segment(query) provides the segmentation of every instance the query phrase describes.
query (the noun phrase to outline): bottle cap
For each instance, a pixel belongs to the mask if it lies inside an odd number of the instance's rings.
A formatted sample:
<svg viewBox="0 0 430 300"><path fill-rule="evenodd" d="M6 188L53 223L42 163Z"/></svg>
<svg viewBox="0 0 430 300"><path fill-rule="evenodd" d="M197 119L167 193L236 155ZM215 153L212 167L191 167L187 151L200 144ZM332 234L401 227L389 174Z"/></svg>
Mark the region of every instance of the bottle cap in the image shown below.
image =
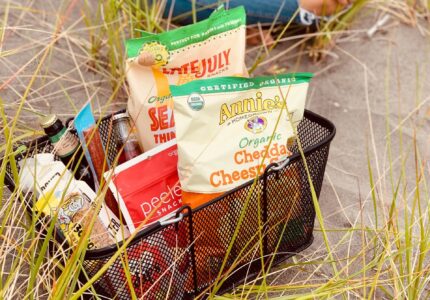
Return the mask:
<svg viewBox="0 0 430 300"><path fill-rule="evenodd" d="M43 128L47 128L53 125L58 119L58 117L54 114L50 114L40 119L40 126Z"/></svg>
<svg viewBox="0 0 430 300"><path fill-rule="evenodd" d="M115 114L113 115L112 120L115 121L126 118L127 119L129 119L129 116L127 112L122 112L124 113Z"/></svg>

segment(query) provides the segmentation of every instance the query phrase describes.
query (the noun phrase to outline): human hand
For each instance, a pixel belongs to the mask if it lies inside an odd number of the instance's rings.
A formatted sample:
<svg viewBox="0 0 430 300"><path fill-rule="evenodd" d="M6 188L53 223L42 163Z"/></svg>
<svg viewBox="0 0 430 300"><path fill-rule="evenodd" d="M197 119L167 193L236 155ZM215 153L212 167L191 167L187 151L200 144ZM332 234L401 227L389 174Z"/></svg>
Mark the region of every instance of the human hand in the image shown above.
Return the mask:
<svg viewBox="0 0 430 300"><path fill-rule="evenodd" d="M327 16L332 15L341 10L347 5L353 2L353 0L299 0L299 6L304 9L318 16Z"/></svg>

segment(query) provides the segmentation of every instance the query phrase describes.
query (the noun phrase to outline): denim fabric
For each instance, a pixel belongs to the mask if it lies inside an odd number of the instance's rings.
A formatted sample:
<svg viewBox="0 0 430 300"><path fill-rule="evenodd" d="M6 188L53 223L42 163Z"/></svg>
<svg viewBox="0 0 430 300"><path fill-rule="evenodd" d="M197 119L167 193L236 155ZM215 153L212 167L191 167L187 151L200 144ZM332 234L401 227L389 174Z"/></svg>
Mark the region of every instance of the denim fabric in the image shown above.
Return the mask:
<svg viewBox="0 0 430 300"><path fill-rule="evenodd" d="M242 5L244 6L247 14L247 24L264 23L272 23L279 10L280 14L277 20L280 23L287 23L296 12L298 9L298 0L270 0L266 1L258 0L229 0L229 7L231 8ZM202 20L208 17L213 10L217 7L219 3L223 3L223 1L209 0L196 0L196 9L198 9L209 5L210 7L197 12L197 20ZM173 17L183 14L190 13L192 8L192 0L174 0ZM178 19L179 23L187 24L192 22L192 18L189 14L187 17ZM167 16L172 4L173 0L168 0L165 11ZM294 21L298 23L302 23L301 21L300 14L297 14Z"/></svg>

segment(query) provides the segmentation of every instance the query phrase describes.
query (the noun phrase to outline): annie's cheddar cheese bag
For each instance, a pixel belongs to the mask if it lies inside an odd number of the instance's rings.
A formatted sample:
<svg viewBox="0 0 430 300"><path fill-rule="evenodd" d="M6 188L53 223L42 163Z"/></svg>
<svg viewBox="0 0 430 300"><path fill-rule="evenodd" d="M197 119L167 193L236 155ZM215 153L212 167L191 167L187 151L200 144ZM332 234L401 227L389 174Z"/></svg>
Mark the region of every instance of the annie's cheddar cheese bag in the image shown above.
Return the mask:
<svg viewBox="0 0 430 300"><path fill-rule="evenodd" d="M133 233L142 222L149 224L167 217L181 207L182 203L181 192L177 170L177 151L176 140L171 141L144 153L120 165L104 174L106 180L110 180L109 186L114 196L119 203L120 208L131 233Z"/></svg>
<svg viewBox="0 0 430 300"><path fill-rule="evenodd" d="M179 177L183 191L208 194L228 191L256 177L259 171L262 172L269 163L280 161L286 158L289 154L287 147L287 141L295 135L292 126L296 126L303 116L308 84L312 76L308 73L301 73L253 78L224 77L196 81L180 86L171 86L173 98L179 159L178 164ZM189 203L188 199L183 194L183 201Z"/></svg>
<svg viewBox="0 0 430 300"><path fill-rule="evenodd" d="M167 32L151 35L147 34L142 38L127 40L126 45L128 58L126 65L126 75L130 90L130 97L128 101L128 111L136 126L143 149L147 151L158 145L175 138L175 123L173 117L173 101L170 93L169 84L178 85L197 79L219 76L245 76L247 71L244 67L246 28L245 12L243 7L238 7L227 11L222 8L216 11L206 20Z"/></svg>

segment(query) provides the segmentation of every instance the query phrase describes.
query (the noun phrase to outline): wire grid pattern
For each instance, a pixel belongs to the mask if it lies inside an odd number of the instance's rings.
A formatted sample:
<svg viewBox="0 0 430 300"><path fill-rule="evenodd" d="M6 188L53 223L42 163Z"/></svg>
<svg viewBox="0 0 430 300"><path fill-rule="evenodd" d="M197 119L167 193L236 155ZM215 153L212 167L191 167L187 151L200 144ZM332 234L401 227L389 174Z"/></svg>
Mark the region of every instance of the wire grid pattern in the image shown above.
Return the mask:
<svg viewBox="0 0 430 300"><path fill-rule="evenodd" d="M311 243L315 214L308 178L303 162L300 157L279 171L268 171L254 182L250 182L218 198L211 203L185 216L183 220L178 223L162 227L152 234L138 235L127 248L125 253L121 254L94 285L100 294L112 299L131 299L130 285L136 296L146 299L186 299L202 293L207 293L218 283L220 273L226 275L220 291L225 291L268 268L295 254ZM320 192L329 151L330 142L335 129L315 114L306 111L305 117L299 125L298 132L303 149L314 147L313 151L306 151L306 158L310 175L318 197ZM103 255L95 256L88 251L84 264L85 272L81 277L83 281L94 276L116 252L116 246L109 249L103 249ZM110 115L100 122L99 130L107 153L108 160L111 164L117 155L116 138L113 128ZM52 151L52 147L45 137L31 142L27 155ZM12 176L8 167L8 177L9 187L13 189ZM131 275L130 281L125 277L124 265L128 269ZM293 152L298 154L298 149L295 145ZM17 156L18 161L26 156Z"/></svg>
<svg viewBox="0 0 430 300"><path fill-rule="evenodd" d="M187 228L188 228L188 219L177 224L170 225L138 242L128 246L125 252L121 254L100 278L95 285L99 293L111 299L119 299L124 300L133 298L131 289L138 298L149 299L182 299L187 298L187 292L193 289L191 261L190 260L189 244ZM108 261L112 257L112 253L102 257L89 259L85 259L83 263L88 278L93 277ZM130 274L130 282L127 280L126 273L127 268Z"/></svg>
<svg viewBox="0 0 430 300"><path fill-rule="evenodd" d="M220 272L225 273L230 273L234 269L239 269L229 275L225 285L227 285L231 282L236 282L243 279L243 274L250 271L255 272L254 268L246 265L254 259L260 257L259 253L255 253L254 249L258 238L257 232L258 230L258 218L260 210L257 209L261 199L262 181L258 180L255 185L249 185L221 198L220 200L194 213L193 214L193 229L195 244L197 287L198 292L202 292L213 283L217 279ZM231 250L228 256L225 256L230 245L231 243ZM226 262L223 271L221 268L225 258ZM240 218L242 221L239 228L238 226ZM235 236L236 227L238 231Z"/></svg>
<svg viewBox="0 0 430 300"><path fill-rule="evenodd" d="M110 117L106 117L100 122L98 127L100 134L101 139L106 151L108 163L111 165L113 164L118 153L117 146L117 134L116 130L113 130L113 127L112 116L108 116ZM119 112L116 113L120 113L124 112L123 110Z"/></svg>

